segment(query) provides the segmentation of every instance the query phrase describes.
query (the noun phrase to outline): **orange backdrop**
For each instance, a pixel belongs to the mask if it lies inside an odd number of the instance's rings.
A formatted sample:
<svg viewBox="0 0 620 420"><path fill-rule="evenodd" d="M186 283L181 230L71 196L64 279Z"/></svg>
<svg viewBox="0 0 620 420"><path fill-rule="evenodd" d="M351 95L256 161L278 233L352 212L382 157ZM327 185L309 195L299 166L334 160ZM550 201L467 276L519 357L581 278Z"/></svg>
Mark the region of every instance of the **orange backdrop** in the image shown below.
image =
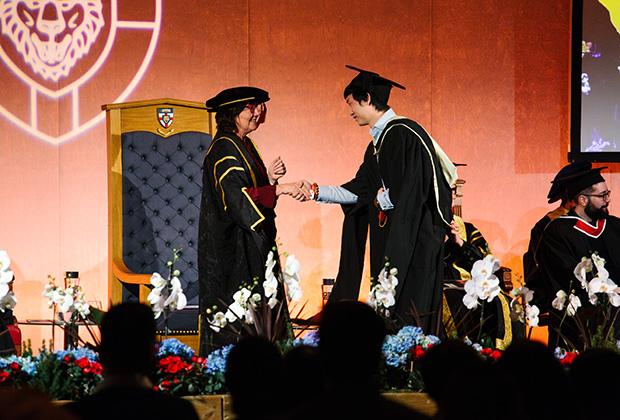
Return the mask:
<svg viewBox="0 0 620 420"><path fill-rule="evenodd" d="M384 6L369 0L345 1L177 0L163 2L159 37L145 73L125 101L166 97L202 101L231 85L254 84L270 91L268 121L253 136L267 161L279 155L287 162L289 180L304 178L321 183L341 183L353 177L369 139L367 128L359 128L348 114L341 92L354 74L343 67L347 63L375 70L407 86L407 91L394 91L391 103L397 113L417 120L431 132L453 160L469 164L459 172L466 180L463 216L479 227L504 265L511 267L518 278L522 272L521 257L526 248L531 227L549 208L545 199L552 176L566 161L568 141L570 1L494 0L459 2L444 0L395 0ZM0 248L8 250L16 276L15 289L19 302L14 313L21 319L51 317L41 293L48 273L62 279L64 270L79 270L88 299L107 303L107 203L105 126L102 122L62 143L46 142L0 115L0 183L1 187ZM285 250L296 255L302 263L303 286L310 314L320 305L320 284L322 277L336 277L342 216L338 207L296 202L282 198L277 207L279 235ZM80 124L98 114L101 104L113 101L139 68L151 31L137 29L120 31L106 63L81 92L79 107ZM38 124L57 138L71 126L70 98L39 100ZM5 65L1 67L2 107L26 118L30 88ZM135 0L118 4L118 18L130 21L155 20L157 0ZM46 328L24 327L24 333L36 346L50 335ZM78 62L74 71L85 71L92 59ZM606 172L612 190L617 174ZM50 86L61 87L63 79Z"/></svg>

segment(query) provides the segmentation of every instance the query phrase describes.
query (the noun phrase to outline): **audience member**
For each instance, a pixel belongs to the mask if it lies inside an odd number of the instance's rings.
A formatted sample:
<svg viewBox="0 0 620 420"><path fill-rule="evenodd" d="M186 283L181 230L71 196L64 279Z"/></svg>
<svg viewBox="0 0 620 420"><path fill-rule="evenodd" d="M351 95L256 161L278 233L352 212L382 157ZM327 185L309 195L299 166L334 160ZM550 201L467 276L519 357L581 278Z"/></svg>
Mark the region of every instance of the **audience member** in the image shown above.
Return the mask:
<svg viewBox="0 0 620 420"><path fill-rule="evenodd" d="M199 419L190 402L154 391L148 376L154 371L154 360L156 340L153 312L148 306L137 303L124 303L113 307L104 317L101 328L100 358L104 369L104 379L93 395L87 397L77 402L72 403L67 407L81 419L113 419L117 420L142 418L149 419L179 419Z"/></svg>
<svg viewBox="0 0 620 420"><path fill-rule="evenodd" d="M620 393L620 354L613 350L598 348L588 350L578 356L572 364L569 372L569 376L575 391L575 395L580 396L575 401L579 409L579 413L582 419L612 420L619 417L618 409L614 402Z"/></svg>
<svg viewBox="0 0 620 420"><path fill-rule="evenodd" d="M425 416L405 406L384 397L380 392L378 377L381 355L381 349L386 333L386 328L383 321L372 308L361 302L347 300L327 304L323 311L319 331L319 355L325 382L323 395L288 413L283 418L299 420L320 418L324 420L337 419L425 419Z"/></svg>
<svg viewBox="0 0 620 420"><path fill-rule="evenodd" d="M559 419L568 420L579 419L571 401L574 401L573 394L564 369L550 350L543 343L532 341L519 341L513 343L504 353L497 363L497 367L502 378L511 385L512 400L522 402L513 406L522 405L528 412L520 418L535 420Z"/></svg>
<svg viewBox="0 0 620 420"><path fill-rule="evenodd" d="M232 397L232 408L238 419L265 419L272 418L284 408L283 394L284 390L283 375L283 362L279 351L271 342L259 337L246 337L241 339L231 351L228 357L225 377L227 387Z"/></svg>

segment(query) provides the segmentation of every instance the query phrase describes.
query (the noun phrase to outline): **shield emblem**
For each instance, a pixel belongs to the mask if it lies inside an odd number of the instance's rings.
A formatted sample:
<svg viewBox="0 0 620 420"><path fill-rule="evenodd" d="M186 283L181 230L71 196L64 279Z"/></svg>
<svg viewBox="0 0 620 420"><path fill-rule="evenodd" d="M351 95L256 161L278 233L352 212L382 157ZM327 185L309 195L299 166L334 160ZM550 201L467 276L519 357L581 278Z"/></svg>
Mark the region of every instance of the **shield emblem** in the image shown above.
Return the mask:
<svg viewBox="0 0 620 420"><path fill-rule="evenodd" d="M14 88L14 94L0 96L0 114L27 132L50 143L58 144L82 133L106 118L100 107L104 103L122 102L133 92L148 68L158 41L162 17L162 0L150 0L154 7L143 7L137 15L128 3L115 0L73 0L69 1L0 1L0 60L4 65L0 66L0 79ZM117 40L130 38L137 30L147 34L132 43L132 56L118 55ZM122 65L115 65L114 60L119 60L123 56ZM132 20L124 20L122 16L132 16Z"/></svg>
<svg viewBox="0 0 620 420"><path fill-rule="evenodd" d="M173 108L157 108L157 117L159 122L162 127L166 129L170 127L172 125L173 121L174 113Z"/></svg>

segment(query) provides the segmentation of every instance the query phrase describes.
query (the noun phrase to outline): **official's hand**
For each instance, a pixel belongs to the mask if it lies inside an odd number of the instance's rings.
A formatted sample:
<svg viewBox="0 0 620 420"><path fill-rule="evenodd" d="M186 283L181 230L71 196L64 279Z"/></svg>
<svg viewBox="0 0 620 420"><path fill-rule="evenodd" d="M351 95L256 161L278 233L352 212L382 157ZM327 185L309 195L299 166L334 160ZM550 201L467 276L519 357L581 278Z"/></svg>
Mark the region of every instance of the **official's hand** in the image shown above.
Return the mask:
<svg viewBox="0 0 620 420"><path fill-rule="evenodd" d="M268 174L269 180L272 185L276 183L280 178L286 174L286 167L281 157L277 157L277 158L273 160L269 166L268 170Z"/></svg>
<svg viewBox="0 0 620 420"><path fill-rule="evenodd" d="M454 220L451 222L450 229L450 240L455 243L460 247L462 247L464 242L460 235L460 232L459 227Z"/></svg>

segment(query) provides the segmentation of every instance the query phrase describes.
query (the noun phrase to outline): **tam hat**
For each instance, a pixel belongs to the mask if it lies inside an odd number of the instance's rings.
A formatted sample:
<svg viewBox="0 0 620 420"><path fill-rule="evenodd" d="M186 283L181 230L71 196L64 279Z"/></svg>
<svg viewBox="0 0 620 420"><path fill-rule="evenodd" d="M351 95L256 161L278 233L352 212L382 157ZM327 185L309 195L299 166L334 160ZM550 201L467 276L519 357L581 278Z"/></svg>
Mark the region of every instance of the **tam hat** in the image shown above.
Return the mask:
<svg viewBox="0 0 620 420"><path fill-rule="evenodd" d="M590 170L592 166L591 162L585 161L576 161L564 166L556 175L551 183L551 186L547 197L548 199L548 203L552 203L562 199L566 199L571 198L566 196L566 182L575 176Z"/></svg>
<svg viewBox="0 0 620 420"><path fill-rule="evenodd" d="M220 110L232 106L243 103L263 103L270 100L268 92L259 88L247 86L240 86L226 89L206 101L206 109L211 112Z"/></svg>
<svg viewBox="0 0 620 420"><path fill-rule="evenodd" d="M567 197L572 198L577 196L581 191L598 183L606 181L599 172L608 167L601 167L599 168L593 168L563 179L565 183L566 189Z"/></svg>
<svg viewBox="0 0 620 420"><path fill-rule="evenodd" d="M344 95L345 99L352 91L359 91L368 92L371 96L384 103L387 104L392 87L396 87L405 91L406 88L400 84L379 75L378 73L358 68L350 65L346 65L347 68L359 72L347 86L344 91Z"/></svg>

